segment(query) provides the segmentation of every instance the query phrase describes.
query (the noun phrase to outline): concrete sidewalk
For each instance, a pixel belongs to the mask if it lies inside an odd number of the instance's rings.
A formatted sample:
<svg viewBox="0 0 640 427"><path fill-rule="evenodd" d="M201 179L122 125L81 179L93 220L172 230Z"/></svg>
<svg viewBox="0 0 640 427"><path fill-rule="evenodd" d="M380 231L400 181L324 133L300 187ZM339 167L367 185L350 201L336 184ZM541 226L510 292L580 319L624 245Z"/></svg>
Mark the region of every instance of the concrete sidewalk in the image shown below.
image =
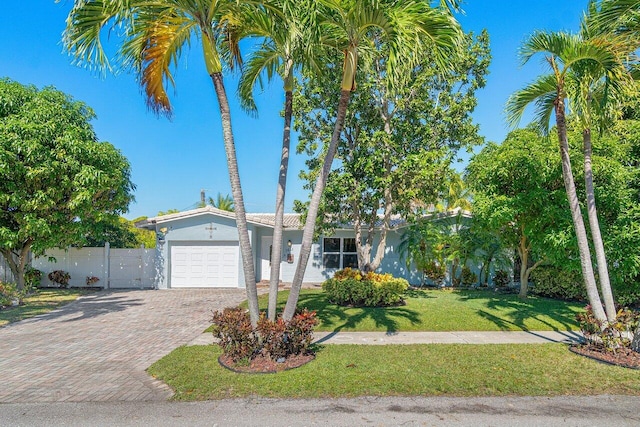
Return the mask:
<svg viewBox="0 0 640 427"><path fill-rule="evenodd" d="M315 342L321 344L355 344L374 345L397 344L531 344L554 343L575 343L583 340L580 331L454 331L452 332L395 332L391 333L379 332L314 332ZM205 345L213 343L212 333L205 333L190 342L189 345Z"/></svg>

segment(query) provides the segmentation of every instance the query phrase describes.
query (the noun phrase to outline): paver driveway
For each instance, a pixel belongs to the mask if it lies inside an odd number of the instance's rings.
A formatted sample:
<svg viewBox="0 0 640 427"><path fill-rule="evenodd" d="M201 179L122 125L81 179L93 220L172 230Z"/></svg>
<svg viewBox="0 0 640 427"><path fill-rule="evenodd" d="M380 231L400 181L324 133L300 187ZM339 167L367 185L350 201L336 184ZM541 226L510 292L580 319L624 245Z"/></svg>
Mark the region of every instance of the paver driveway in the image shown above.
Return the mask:
<svg viewBox="0 0 640 427"><path fill-rule="evenodd" d="M51 313L0 328L0 402L108 401L139 400L163 400L171 396L172 392L167 386L149 376L145 371L151 364L177 347L193 340L208 326L212 311L237 304L245 298L244 290L181 290L115 291L104 291L86 296Z"/></svg>

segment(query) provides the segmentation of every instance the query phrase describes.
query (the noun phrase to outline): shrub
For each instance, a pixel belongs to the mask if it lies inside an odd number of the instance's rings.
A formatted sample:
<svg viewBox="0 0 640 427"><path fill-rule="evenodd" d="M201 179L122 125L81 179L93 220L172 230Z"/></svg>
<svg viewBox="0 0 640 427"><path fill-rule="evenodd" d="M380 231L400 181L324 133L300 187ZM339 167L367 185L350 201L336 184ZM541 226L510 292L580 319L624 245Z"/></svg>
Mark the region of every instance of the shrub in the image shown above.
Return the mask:
<svg viewBox="0 0 640 427"><path fill-rule="evenodd" d="M494 286L497 288L501 288L508 287L510 283L510 277L508 273L506 271L502 270L498 270L497 272L496 270L493 280Z"/></svg>
<svg viewBox="0 0 640 427"><path fill-rule="evenodd" d="M26 296L26 289L19 291L16 284L11 282L4 282L0 281L0 307L9 306L13 305L16 300L18 303L22 303L22 299Z"/></svg>
<svg viewBox="0 0 640 427"><path fill-rule="evenodd" d="M640 307L640 278L636 278L636 280L625 280L621 282L615 281L612 282L613 291L616 303L622 306L633 306Z"/></svg>
<svg viewBox="0 0 640 427"><path fill-rule="evenodd" d="M423 271L426 276L433 284L437 286L441 286L446 276L446 269L444 265L439 264L434 261L430 261L425 264Z"/></svg>
<svg viewBox="0 0 640 427"><path fill-rule="evenodd" d="M60 288L65 288L68 286L70 278L70 274L69 273L62 270L56 270L49 273L48 277L51 282L59 284Z"/></svg>
<svg viewBox="0 0 640 427"><path fill-rule="evenodd" d="M36 269L29 266L26 269L24 274L25 286L30 289L38 288L40 286L42 277L42 271Z"/></svg>
<svg viewBox="0 0 640 427"><path fill-rule="evenodd" d="M94 276L87 276L86 279L86 285L89 286L90 286L96 283L100 280L98 277Z"/></svg>
<svg viewBox="0 0 640 427"><path fill-rule="evenodd" d="M311 312L306 309L295 314L291 321L285 322L281 317L275 321L271 321L262 315L258 323L256 330L260 338L261 344L261 353L265 356L273 360L281 358L285 358L290 355L308 354L313 338L313 329L318 323L315 312Z"/></svg>
<svg viewBox="0 0 640 427"><path fill-rule="evenodd" d="M474 274L468 266L463 266L461 273L461 282L463 286L471 286L477 283L478 277L475 273Z"/></svg>
<svg viewBox="0 0 640 427"><path fill-rule="evenodd" d="M329 300L339 305L364 306L370 307L395 305L402 301L402 296L408 288L408 283L405 279L395 278L390 274L381 274L370 272L363 275L356 270L347 269L336 272L333 278L329 279L322 284L323 291L327 293Z"/></svg>
<svg viewBox="0 0 640 427"><path fill-rule="evenodd" d="M580 313L575 315L581 330L588 344L605 350L614 352L618 349L624 347L630 347L634 334L638 327L640 320L640 312L635 312L626 308L618 310L616 321L604 327L594 316L591 306L585 306L585 313Z"/></svg>
<svg viewBox="0 0 640 427"><path fill-rule="evenodd" d="M214 337L218 339L218 343L222 348L224 353L230 357L235 361L252 358L259 350L259 343L257 335L254 333L248 313L237 306L236 308L226 308L221 312L214 313L212 320Z"/></svg>
<svg viewBox="0 0 640 427"><path fill-rule="evenodd" d="M531 278L534 283L531 293L541 296L560 299L581 301L586 299L586 290L580 274L553 266L541 266L532 271Z"/></svg>
<svg viewBox="0 0 640 427"><path fill-rule="evenodd" d="M306 354L310 351L313 335L313 330L317 323L316 313L305 310L296 313L290 322L286 322L280 317L274 322L261 315L255 330L252 328L249 313L241 308L227 308L220 312L216 312L213 316L213 334L222 348L225 355L231 357L235 362L252 359L259 354L274 360L292 355Z"/></svg>

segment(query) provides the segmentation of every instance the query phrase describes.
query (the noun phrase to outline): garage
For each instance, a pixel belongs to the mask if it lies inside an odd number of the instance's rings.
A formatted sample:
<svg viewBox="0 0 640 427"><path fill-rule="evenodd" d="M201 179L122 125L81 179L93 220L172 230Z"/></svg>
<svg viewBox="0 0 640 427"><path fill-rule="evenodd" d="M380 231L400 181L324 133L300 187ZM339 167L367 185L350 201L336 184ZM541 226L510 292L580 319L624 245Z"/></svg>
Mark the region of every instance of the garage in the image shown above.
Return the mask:
<svg viewBox="0 0 640 427"><path fill-rule="evenodd" d="M216 242L208 245L176 245L171 247L170 265L171 265L170 287L175 288L193 287L206 288L229 287L238 288L239 256L238 242Z"/></svg>

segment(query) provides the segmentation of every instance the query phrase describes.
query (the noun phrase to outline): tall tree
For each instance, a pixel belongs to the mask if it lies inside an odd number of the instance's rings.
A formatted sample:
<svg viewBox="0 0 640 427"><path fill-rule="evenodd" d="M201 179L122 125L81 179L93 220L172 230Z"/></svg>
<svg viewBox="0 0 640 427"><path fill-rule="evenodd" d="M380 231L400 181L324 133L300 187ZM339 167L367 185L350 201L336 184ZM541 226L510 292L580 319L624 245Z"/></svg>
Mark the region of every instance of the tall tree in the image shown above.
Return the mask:
<svg viewBox="0 0 640 427"><path fill-rule="evenodd" d="M65 248L71 245L81 245L88 234L94 232L101 224L118 220L119 214L126 212L133 197L134 186L130 180L130 165L124 156L108 142L99 142L90 122L95 116L92 110L84 104L51 87L41 89L0 78L0 252L7 261L20 289L24 286L24 272L30 250L36 256L53 247Z"/></svg>
<svg viewBox="0 0 640 427"><path fill-rule="evenodd" d="M554 150L539 133L529 129L511 132L502 144L490 144L473 157L466 170L466 181L470 184L474 197L473 205L474 221L486 230L494 230L509 247L515 248L520 259L520 298L526 298L528 293L529 274L547 258L547 250L550 245L547 238L553 230L557 230L565 222L566 198L557 165L553 160Z"/></svg>
<svg viewBox="0 0 640 427"><path fill-rule="evenodd" d="M595 278L587 235L576 190L569 152L566 118L566 102L568 94L567 85L570 73L586 63L596 63L604 69L614 69L617 65L617 58L611 51L589 40L583 40L580 36L559 32L535 32L521 47L521 56L524 63L537 54L543 54L551 72L511 96L507 105L508 118L511 124L518 124L526 106L535 102L537 106L536 122L542 130L548 130L551 113L555 115L557 133L560 149L565 187L573 219L574 229L578 243L583 277L588 295L595 317L605 325L608 317L603 308Z"/></svg>
<svg viewBox="0 0 640 427"><path fill-rule="evenodd" d="M247 226L246 213L238 169L229 105L223 78L223 61L233 67L240 59L238 36L244 7L253 7L245 3L230 1L175 0L171 1L153 0L108 1L90 0L76 0L67 20L67 25L63 38L65 48L75 56L76 60L103 69L112 68L100 38L102 31L115 32L121 42L116 58L121 68L132 69L136 74L146 97L148 106L157 114L171 115L171 106L166 89L167 84L174 84L171 68L176 65L184 47L189 45L192 37L198 37L201 42L206 70L211 79L217 98L221 120L224 144L235 211L244 276L252 324L256 326L259 316L254 260Z"/></svg>
<svg viewBox="0 0 640 427"><path fill-rule="evenodd" d="M330 36L335 48L343 52L343 61L340 94L332 137L324 157L323 166L319 171L309 205L297 267L293 278L292 287L283 315L284 319L291 319L294 315L315 232L315 226L322 196L342 131L351 94L355 89L358 60L362 52L368 49L376 49L382 40L390 48L385 67L390 78L387 84L391 87L406 79L401 70L406 70L407 63L418 63L421 50L426 44L433 50L435 62L446 69L447 58L458 46L461 33L458 25L449 12L438 8L432 8L423 1L379 1L325 0L320 18L321 33Z"/></svg>
<svg viewBox="0 0 640 427"><path fill-rule="evenodd" d="M262 85L263 75L269 80L276 76L282 78L285 97L284 106L284 123L281 156L276 194L274 230L271 258L270 285L268 307L268 318L274 321L276 317L277 298L282 258L284 209L289 159L293 105L294 74L303 67L319 70L316 64L319 46L316 15L317 1L298 1L276 0L270 2L269 7L250 14L247 35L259 38L263 41L245 64L239 86L239 93L242 105L247 111L257 112L253 96L256 84Z"/></svg>
<svg viewBox="0 0 640 427"><path fill-rule="evenodd" d="M379 56L364 59L358 90L352 95L336 155L340 162L329 175L316 226L317 234L326 234L343 224L354 224L359 269L376 270L384 257L387 235L394 225L391 217L398 215L407 218L422 215L416 208L418 199L423 206L433 206L450 177L455 180L455 172L448 169L460 149L468 149L481 141L471 117L475 102L475 91L483 86L489 60L487 35L483 33L475 39L470 34L465 38L461 55L451 58L450 69L442 72L427 66L417 66L407 70L408 83L392 89L386 85L384 49ZM321 163L319 158L329 142L328 135L335 112L331 100L336 91L330 84L339 70L304 79L296 99L299 118L295 129L300 133L298 151L304 150L311 158L306 162L310 170L302 175L307 181L305 188L312 190ZM303 214L307 207L297 201L295 208Z"/></svg>

